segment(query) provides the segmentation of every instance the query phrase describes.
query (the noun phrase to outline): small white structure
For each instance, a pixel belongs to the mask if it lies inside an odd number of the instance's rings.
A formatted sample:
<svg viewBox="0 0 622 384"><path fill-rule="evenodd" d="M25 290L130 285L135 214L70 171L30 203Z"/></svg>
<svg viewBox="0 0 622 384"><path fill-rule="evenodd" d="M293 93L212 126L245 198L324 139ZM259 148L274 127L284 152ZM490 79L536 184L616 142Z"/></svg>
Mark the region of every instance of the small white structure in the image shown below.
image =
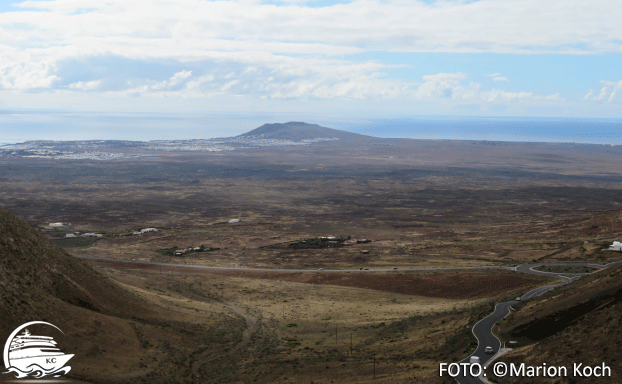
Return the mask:
<svg viewBox="0 0 622 384"><path fill-rule="evenodd" d="M148 232L156 232L159 230L156 228L144 228L139 231L133 232L133 235L141 235Z"/></svg>
<svg viewBox="0 0 622 384"><path fill-rule="evenodd" d="M612 245L609 246L608 250L613 251L615 251L622 252L622 243L617 241L614 241Z"/></svg>
<svg viewBox="0 0 622 384"><path fill-rule="evenodd" d="M238 219L231 219L227 222L230 223L237 223L241 221Z"/></svg>
<svg viewBox="0 0 622 384"><path fill-rule="evenodd" d="M65 225L61 222L57 222L55 223L51 223L50 222L49 227L55 228L62 227Z"/></svg>
<svg viewBox="0 0 622 384"><path fill-rule="evenodd" d="M102 234L92 233L85 233L80 236L84 237L102 237Z"/></svg>
<svg viewBox="0 0 622 384"><path fill-rule="evenodd" d="M69 233L64 236L67 238L73 238L78 237L73 233Z"/></svg>

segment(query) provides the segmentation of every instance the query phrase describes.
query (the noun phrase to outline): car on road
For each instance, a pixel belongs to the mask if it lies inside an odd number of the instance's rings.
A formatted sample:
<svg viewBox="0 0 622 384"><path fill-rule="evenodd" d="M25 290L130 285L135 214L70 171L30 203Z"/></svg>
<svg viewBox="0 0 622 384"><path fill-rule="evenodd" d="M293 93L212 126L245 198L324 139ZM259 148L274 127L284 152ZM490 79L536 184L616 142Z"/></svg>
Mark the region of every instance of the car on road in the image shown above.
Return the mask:
<svg viewBox="0 0 622 384"><path fill-rule="evenodd" d="M480 362L480 358L477 356L471 356L470 360L470 364L477 364L475 363L479 364Z"/></svg>
<svg viewBox="0 0 622 384"><path fill-rule="evenodd" d="M398 268L396 267L391 268L395 271L396 270L398 270Z"/></svg>
<svg viewBox="0 0 622 384"><path fill-rule="evenodd" d="M323 268L319 268L318 271L322 271L325 269Z"/></svg>
<svg viewBox="0 0 622 384"><path fill-rule="evenodd" d="M365 271L368 271L370 269L368 268L364 268Z"/></svg>
<svg viewBox="0 0 622 384"><path fill-rule="evenodd" d="M485 353L490 354L494 353L494 351L492 347L488 346L485 349Z"/></svg>
<svg viewBox="0 0 622 384"><path fill-rule="evenodd" d="M521 301L521 297L519 296L518 298L517 296L515 300L517 301Z"/></svg>

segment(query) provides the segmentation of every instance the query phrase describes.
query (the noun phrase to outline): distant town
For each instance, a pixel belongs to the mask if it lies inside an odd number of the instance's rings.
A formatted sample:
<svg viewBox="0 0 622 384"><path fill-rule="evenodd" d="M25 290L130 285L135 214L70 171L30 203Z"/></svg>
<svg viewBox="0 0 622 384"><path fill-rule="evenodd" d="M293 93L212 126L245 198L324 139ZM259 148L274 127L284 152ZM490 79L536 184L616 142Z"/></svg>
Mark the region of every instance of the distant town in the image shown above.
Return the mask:
<svg viewBox="0 0 622 384"><path fill-rule="evenodd" d="M339 138L329 137L302 139L297 141L280 139L268 138L263 135L244 136L208 139L176 140L133 141L115 140L61 141L29 141L21 143L0 146L0 157L48 158L53 159L94 160L112 160L154 156L150 152L169 151L173 152L188 151L194 151L217 152L248 148L293 146L305 146L315 143L337 140ZM139 150L145 152L137 153L118 152L124 149Z"/></svg>

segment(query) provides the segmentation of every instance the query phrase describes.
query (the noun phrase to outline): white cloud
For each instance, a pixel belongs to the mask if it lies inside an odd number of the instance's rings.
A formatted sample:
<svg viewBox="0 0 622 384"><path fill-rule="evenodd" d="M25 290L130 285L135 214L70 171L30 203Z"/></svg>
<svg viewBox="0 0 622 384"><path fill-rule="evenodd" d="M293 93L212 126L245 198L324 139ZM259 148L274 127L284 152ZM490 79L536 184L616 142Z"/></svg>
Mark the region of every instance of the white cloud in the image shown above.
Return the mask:
<svg viewBox="0 0 622 384"><path fill-rule="evenodd" d="M459 99L466 99L474 97L477 93L481 84L471 83L467 86L461 84L461 80L466 79L466 75L462 73L440 73L435 75L426 75L422 77L425 81L417 90L416 95L419 98L442 98L454 100Z"/></svg>
<svg viewBox="0 0 622 384"><path fill-rule="evenodd" d="M227 82L223 87L222 85L221 91L224 92L228 90L233 86L238 83L239 83L240 80L235 80Z"/></svg>
<svg viewBox="0 0 622 384"><path fill-rule="evenodd" d="M599 96L591 97L594 92L591 88L587 95L585 95L584 100L602 101L606 99L610 103L614 101L618 91L622 88L622 80L616 82L601 80L600 83L606 86L602 87Z"/></svg>
<svg viewBox="0 0 622 384"><path fill-rule="evenodd" d="M511 92L500 90L493 89L493 90L486 92L483 97L485 101L490 102L501 101L506 102L510 102L527 99L532 99L534 96L532 92Z"/></svg>
<svg viewBox="0 0 622 384"><path fill-rule="evenodd" d="M514 102L524 100L556 100L555 95L539 96L527 91L481 90L481 84L469 81L464 73L441 73L425 75L421 84L389 77L384 73L393 66L347 56L364 53L427 52L560 53L622 53L622 26L618 21L619 4L615 1L573 0L522 0L438 1L431 4L413 0L355 0L349 3L315 7L305 0L284 0L284 7L258 1L148 0L50 0L46 1L27 1L17 4L20 11L0 14L0 88L20 90L60 88L69 91L100 90L109 96L135 95L205 97L223 93L268 99L307 98L386 99L402 98L418 100L478 100L486 102ZM97 73L94 81L76 81L57 70L63 62L84 63L90 58L112 58L167 68L166 77L151 73L120 74L113 81ZM620 87L606 82L601 99L613 100ZM509 80L498 72L486 75L496 82ZM111 74L116 68L107 68Z"/></svg>
<svg viewBox="0 0 622 384"><path fill-rule="evenodd" d="M191 80L187 82L187 88L191 90L199 87L203 84L207 82L210 82L214 80L214 76L210 74L202 76L195 80Z"/></svg>
<svg viewBox="0 0 622 384"><path fill-rule="evenodd" d="M467 76L462 73L440 73L435 75L427 75L422 78L426 81L418 87L415 96L420 99L445 99L492 103L501 102L499 103L514 102L525 100L544 100L557 101L561 100L559 93L546 96L534 95L533 92L514 92L494 89L486 91L481 89L481 84L473 82L466 83Z"/></svg>
<svg viewBox="0 0 622 384"><path fill-rule="evenodd" d="M599 101L601 101L605 99L609 93L607 87L603 87L598 97L595 97L594 100Z"/></svg>
<svg viewBox="0 0 622 384"><path fill-rule="evenodd" d="M23 90L44 88L48 88L58 80L60 80L58 76L52 74L55 67L53 60L47 59L40 59L27 52L23 52L14 47L0 44L0 89Z"/></svg>
<svg viewBox="0 0 622 384"><path fill-rule="evenodd" d="M588 93L584 96L584 100L587 100L593 95L594 91L593 89L590 89Z"/></svg>
<svg viewBox="0 0 622 384"><path fill-rule="evenodd" d="M85 90L94 90L98 88L101 82L101 79L99 80L90 81L86 82L80 81L69 84L68 88L74 89Z"/></svg>
<svg viewBox="0 0 622 384"><path fill-rule="evenodd" d="M608 102L611 102L615 100L616 92L622 88L622 80L621 80L617 82L603 81L600 82L608 86L611 86L613 89L610 95L609 94Z"/></svg>
<svg viewBox="0 0 622 384"><path fill-rule="evenodd" d="M501 76L500 73L495 73L491 74L487 74L483 76L491 77L494 79L492 80L496 82L499 81L509 81L507 77Z"/></svg>
<svg viewBox="0 0 622 384"><path fill-rule="evenodd" d="M555 93L557 94L549 95L544 97L545 100L552 100L563 101L563 99L561 98L559 93Z"/></svg>
<svg viewBox="0 0 622 384"><path fill-rule="evenodd" d="M184 80L188 78L192 75L192 71L183 70L174 74L172 77L167 80L163 81L151 86L151 89L157 90L168 89L176 86Z"/></svg>

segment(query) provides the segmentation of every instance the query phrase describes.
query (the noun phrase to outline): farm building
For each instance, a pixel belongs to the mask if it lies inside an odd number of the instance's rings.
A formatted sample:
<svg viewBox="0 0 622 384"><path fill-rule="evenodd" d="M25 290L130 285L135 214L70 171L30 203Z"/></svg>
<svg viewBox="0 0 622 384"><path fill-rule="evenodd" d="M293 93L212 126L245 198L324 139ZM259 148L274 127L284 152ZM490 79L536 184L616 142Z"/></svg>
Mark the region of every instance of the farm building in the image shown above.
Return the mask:
<svg viewBox="0 0 622 384"><path fill-rule="evenodd" d="M612 245L609 246L608 250L613 251L615 251L622 252L622 243L617 241L614 241Z"/></svg>
<svg viewBox="0 0 622 384"><path fill-rule="evenodd" d="M156 232L159 230L156 228L144 228L139 231L133 232L133 235L140 235L149 232Z"/></svg>

